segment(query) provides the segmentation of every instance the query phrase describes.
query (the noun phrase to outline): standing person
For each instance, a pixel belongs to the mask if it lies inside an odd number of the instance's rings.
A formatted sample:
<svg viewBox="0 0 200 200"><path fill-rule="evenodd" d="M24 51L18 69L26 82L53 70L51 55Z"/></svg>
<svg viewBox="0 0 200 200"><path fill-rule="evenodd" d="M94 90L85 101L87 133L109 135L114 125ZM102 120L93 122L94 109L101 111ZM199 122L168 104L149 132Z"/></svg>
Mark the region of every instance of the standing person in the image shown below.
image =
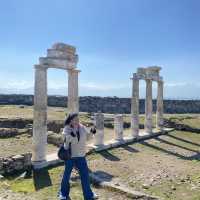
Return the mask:
<svg viewBox="0 0 200 200"><path fill-rule="evenodd" d="M98 199L98 196L94 193L92 191L90 186L89 177L89 172L87 162L85 157L86 151L86 142L88 138L88 137L96 132L95 128L92 128L89 133L86 128L86 127L79 123L79 118L78 113L71 113L66 117L64 125L63 133L65 140L64 147L67 148L71 145L71 158L66 161L65 162L65 168L61 184L59 195L60 200L67 200L71 198L69 198L70 186L69 182L71 173L74 166L78 170L81 180L82 188L83 192L84 200L91 200Z"/></svg>

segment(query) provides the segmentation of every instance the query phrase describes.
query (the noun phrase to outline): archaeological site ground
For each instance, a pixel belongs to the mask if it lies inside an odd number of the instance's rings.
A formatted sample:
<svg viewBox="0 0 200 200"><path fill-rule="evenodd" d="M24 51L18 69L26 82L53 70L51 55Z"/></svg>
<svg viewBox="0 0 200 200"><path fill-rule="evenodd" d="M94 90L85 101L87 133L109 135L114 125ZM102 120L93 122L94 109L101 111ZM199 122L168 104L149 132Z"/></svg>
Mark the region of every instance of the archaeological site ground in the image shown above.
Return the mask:
<svg viewBox="0 0 200 200"><path fill-rule="evenodd" d="M62 144L63 121L68 112L79 112L81 123L88 128L95 126L97 131L87 143L87 156L93 190L99 195L99 200L152 199L177 200L200 200L200 194L200 117L198 110L199 101L164 101L164 91L165 77L161 77L163 67L155 66L150 66L139 68L133 72L130 82L132 86L132 96L128 99L95 97L79 97L79 78L81 71L77 69L78 57L75 47L62 43L55 43L47 51L47 55L39 58L39 63L34 66L35 76L34 96L28 96L0 95L0 200L17 200L21 199L32 200L36 199L47 200L56 200L64 167L63 162L57 158L58 147ZM51 68L61 69L68 74L68 97L48 97L47 90L47 71ZM70 196L72 200L83 200L79 176L74 168L71 179L71 191ZM140 100L140 80L145 82L146 99ZM153 100L152 87L153 82L157 84L157 98ZM109 102L107 107L104 105Z"/></svg>

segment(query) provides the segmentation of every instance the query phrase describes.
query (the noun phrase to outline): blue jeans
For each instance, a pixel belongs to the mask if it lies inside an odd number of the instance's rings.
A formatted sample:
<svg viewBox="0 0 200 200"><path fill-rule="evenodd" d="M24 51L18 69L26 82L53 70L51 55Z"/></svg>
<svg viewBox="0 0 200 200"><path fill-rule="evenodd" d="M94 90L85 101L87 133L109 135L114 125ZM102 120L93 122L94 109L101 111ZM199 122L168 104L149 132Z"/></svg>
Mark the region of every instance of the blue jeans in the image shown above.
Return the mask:
<svg viewBox="0 0 200 200"><path fill-rule="evenodd" d="M75 157L65 161L65 170L62 179L60 193L61 191L62 196L66 197L66 200L69 196L70 189L70 185L69 183L70 177L73 167L75 167L78 169L81 180L82 189L83 191L83 195L85 200L92 200L93 198L93 193L90 186L89 176L89 172L87 162L85 158L86 157Z"/></svg>

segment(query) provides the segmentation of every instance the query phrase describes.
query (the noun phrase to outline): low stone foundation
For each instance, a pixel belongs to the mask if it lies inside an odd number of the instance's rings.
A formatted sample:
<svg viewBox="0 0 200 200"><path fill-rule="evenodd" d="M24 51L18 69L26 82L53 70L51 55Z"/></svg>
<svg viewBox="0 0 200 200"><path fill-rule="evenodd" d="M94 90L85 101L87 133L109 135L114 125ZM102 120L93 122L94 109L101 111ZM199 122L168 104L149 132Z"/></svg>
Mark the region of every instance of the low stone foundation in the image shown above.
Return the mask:
<svg viewBox="0 0 200 200"><path fill-rule="evenodd" d="M18 135L20 135L26 133L30 133L29 129L24 129L10 128L0 128L0 138L7 138L14 137Z"/></svg>
<svg viewBox="0 0 200 200"><path fill-rule="evenodd" d="M24 119L18 118L20 119L1 119L0 122L0 127L3 128L16 128L21 129L25 128L28 124L32 124L33 122L33 120L29 119Z"/></svg>
<svg viewBox="0 0 200 200"><path fill-rule="evenodd" d="M12 156L5 158L0 158L0 174L11 174L21 170L24 171L30 169L32 165L31 160L32 153L27 153L25 154L24 154Z"/></svg>
<svg viewBox="0 0 200 200"><path fill-rule="evenodd" d="M169 119L164 119L164 126L168 128L174 128L175 130L184 131L198 133L200 133L200 129L191 127L191 126L185 124L177 123Z"/></svg>
<svg viewBox="0 0 200 200"><path fill-rule="evenodd" d="M48 144L52 144L56 146L59 146L63 143L62 136L61 134L58 134L51 131L48 131L47 142Z"/></svg>

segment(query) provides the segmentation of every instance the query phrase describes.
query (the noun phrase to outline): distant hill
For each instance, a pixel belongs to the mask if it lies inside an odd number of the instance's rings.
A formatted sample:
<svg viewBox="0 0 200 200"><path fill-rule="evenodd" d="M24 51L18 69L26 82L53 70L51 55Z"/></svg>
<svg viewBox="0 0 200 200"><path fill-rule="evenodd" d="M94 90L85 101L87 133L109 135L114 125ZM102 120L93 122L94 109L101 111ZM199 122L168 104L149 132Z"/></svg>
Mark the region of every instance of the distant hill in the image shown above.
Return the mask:
<svg viewBox="0 0 200 200"><path fill-rule="evenodd" d="M80 97L79 102L80 100L80 111L83 112L97 112L99 111L107 113L130 113L131 109L131 98L106 97L84 96L85 97ZM200 100L164 100L164 112L167 113L200 113ZM10 104L17 105L33 105L33 95L10 95L0 94L0 105L6 105ZM48 96L48 106L66 107L67 103L67 97L63 96ZM140 113L144 113L145 111L145 101L144 99L140 99ZM156 109L156 100L153 100L153 110L155 113Z"/></svg>

